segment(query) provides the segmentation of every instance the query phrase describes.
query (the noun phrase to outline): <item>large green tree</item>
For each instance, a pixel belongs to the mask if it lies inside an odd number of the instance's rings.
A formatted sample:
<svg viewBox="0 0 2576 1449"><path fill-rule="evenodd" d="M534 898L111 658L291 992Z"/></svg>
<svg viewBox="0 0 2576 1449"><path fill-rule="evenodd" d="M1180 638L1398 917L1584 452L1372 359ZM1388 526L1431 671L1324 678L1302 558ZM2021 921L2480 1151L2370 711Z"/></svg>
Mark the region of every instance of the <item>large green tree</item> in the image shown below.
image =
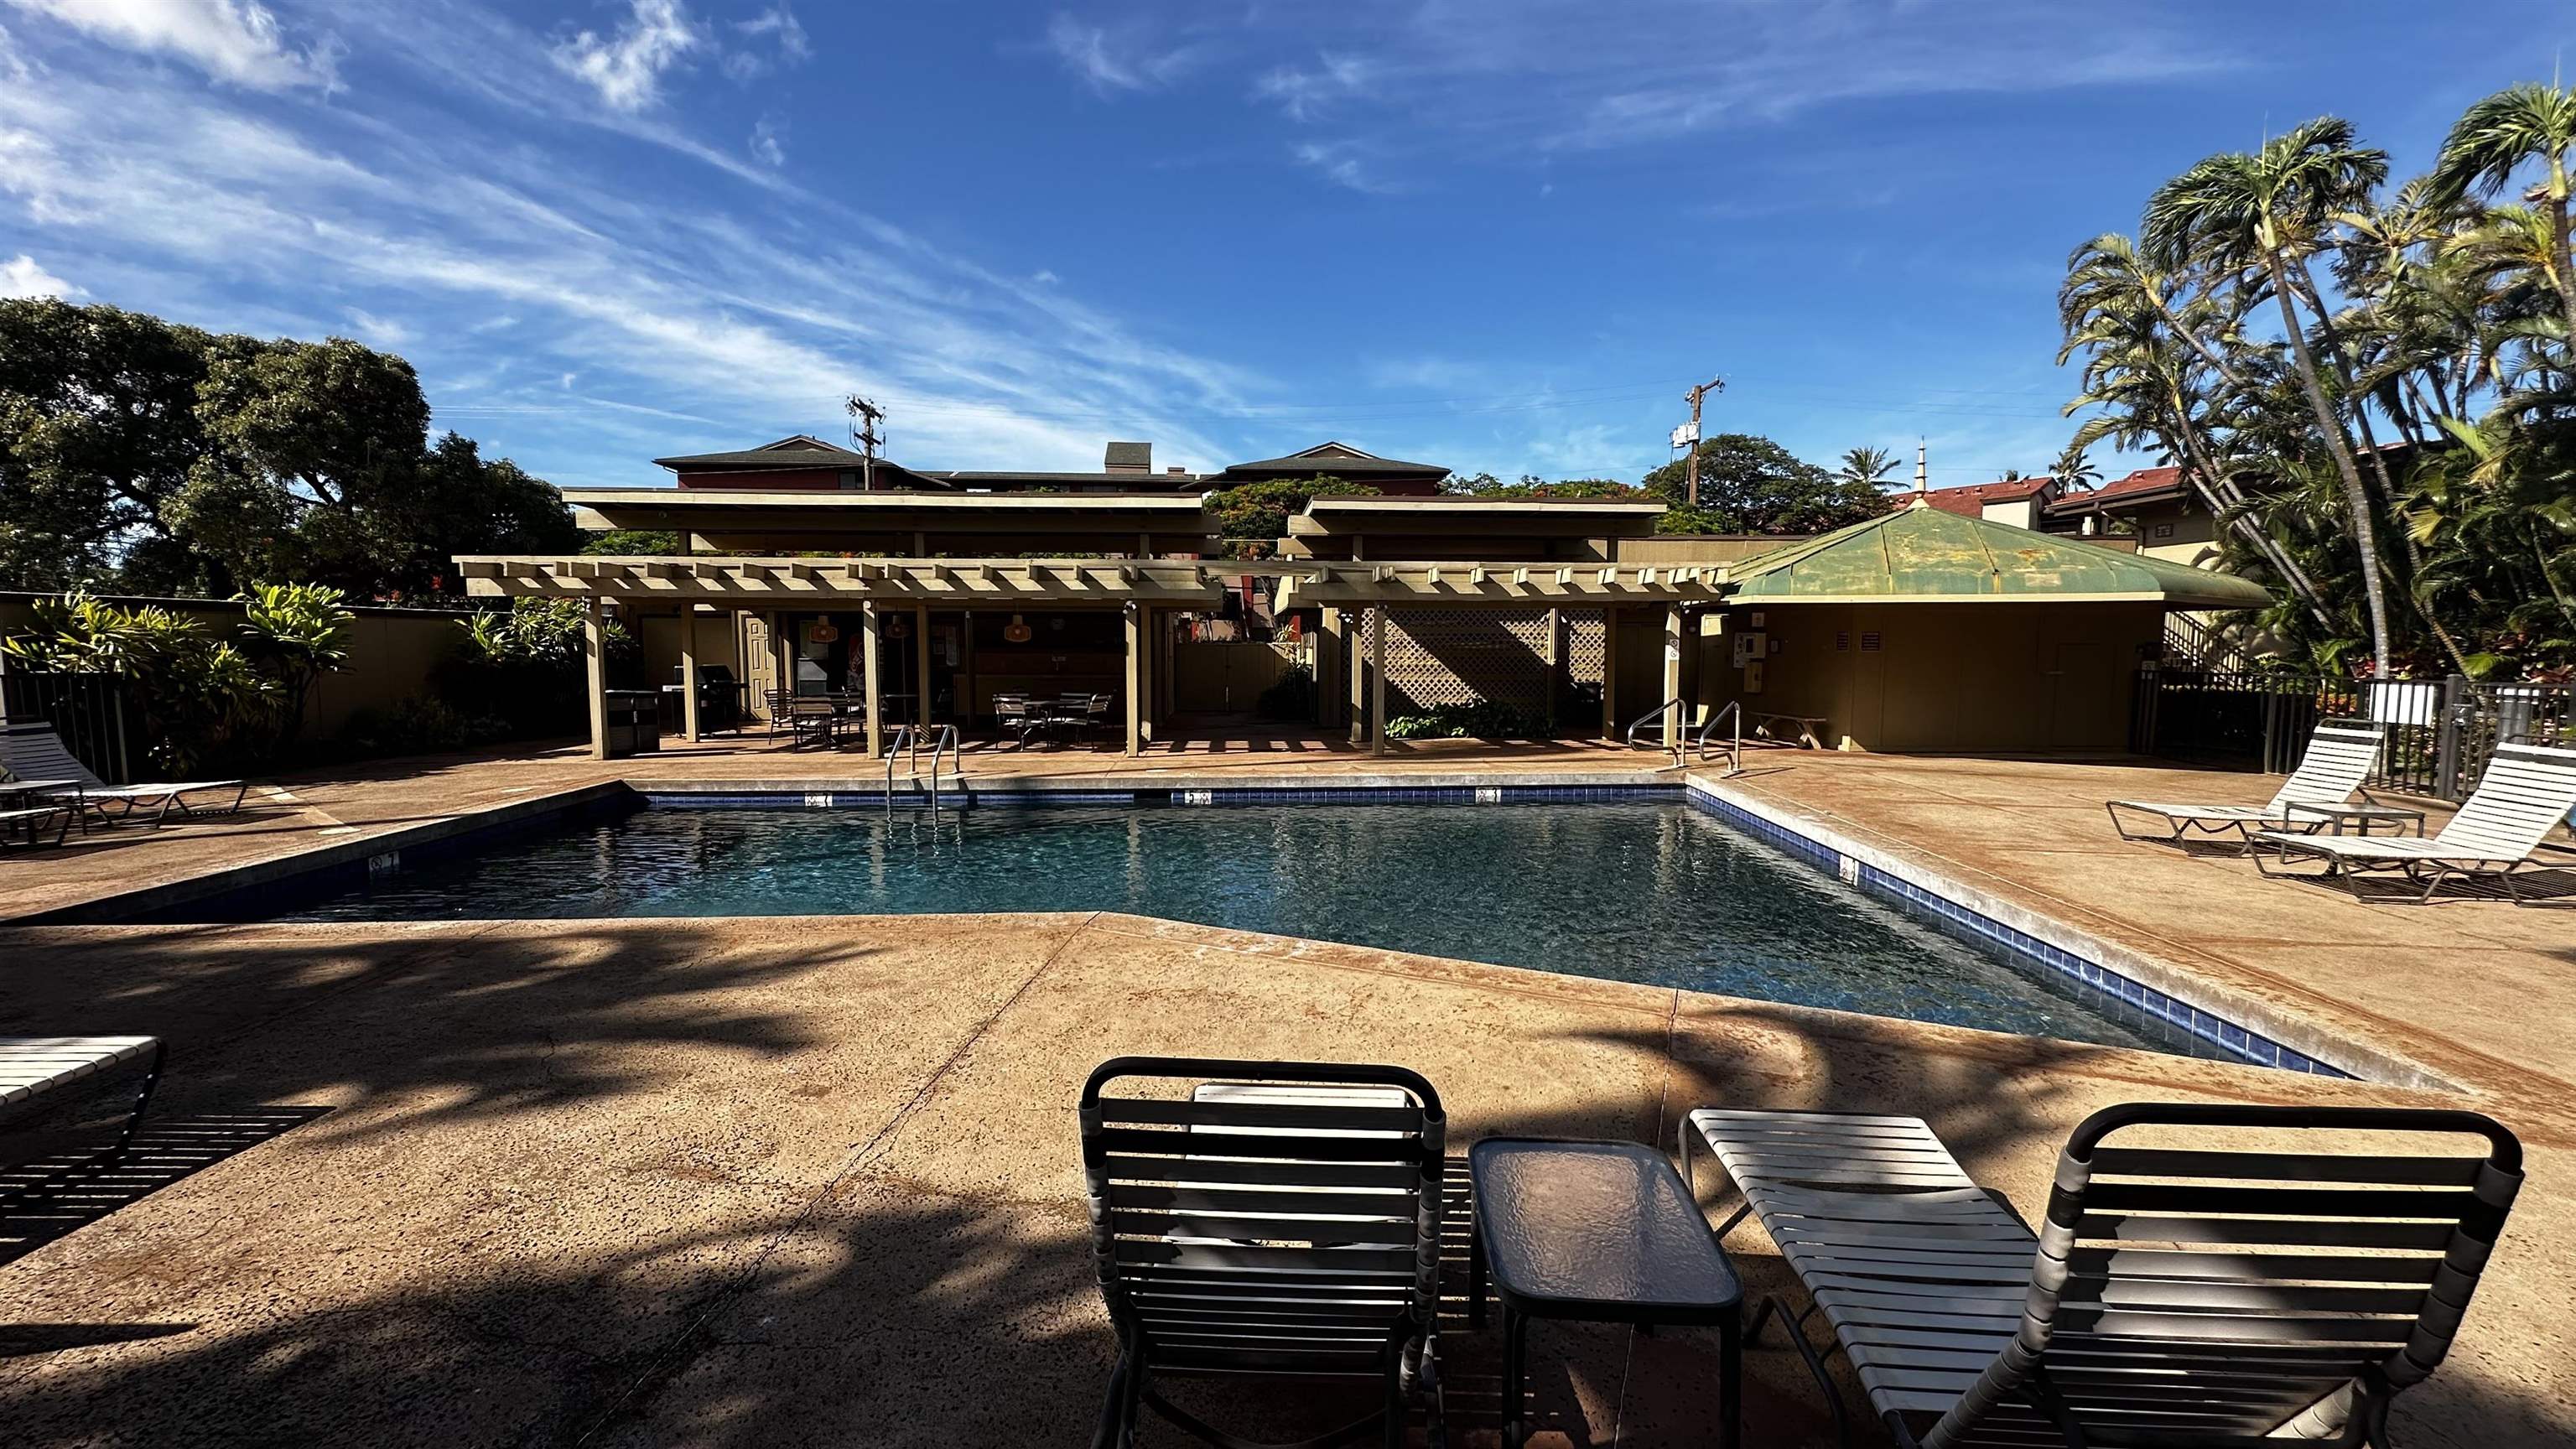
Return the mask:
<svg viewBox="0 0 2576 1449"><path fill-rule="evenodd" d="M161 514L209 448L195 410L205 370L206 333L110 306L75 306L49 299L0 299L0 585L51 591L130 575L160 591L207 592L220 585L168 530Z"/></svg>
<svg viewBox="0 0 2576 1449"><path fill-rule="evenodd" d="M1680 459L1647 473L1641 483L1646 492L1670 505L1657 527L1668 533L1773 534L1807 535L1825 532L1873 517L1887 507L1886 498L1871 481L1838 475L1801 460L1769 438L1730 432L1709 437L1698 445L1700 507L1685 506L1686 464Z"/></svg>
<svg viewBox="0 0 2576 1449"><path fill-rule="evenodd" d="M571 551L581 540L556 490L505 460L484 460L473 442L452 433L428 440L429 406L407 361L340 338L320 343L213 335L111 307L0 301L0 585L51 589L84 584L147 593L227 594L253 580L295 580L337 587L358 600L461 596L449 559L453 553Z"/></svg>

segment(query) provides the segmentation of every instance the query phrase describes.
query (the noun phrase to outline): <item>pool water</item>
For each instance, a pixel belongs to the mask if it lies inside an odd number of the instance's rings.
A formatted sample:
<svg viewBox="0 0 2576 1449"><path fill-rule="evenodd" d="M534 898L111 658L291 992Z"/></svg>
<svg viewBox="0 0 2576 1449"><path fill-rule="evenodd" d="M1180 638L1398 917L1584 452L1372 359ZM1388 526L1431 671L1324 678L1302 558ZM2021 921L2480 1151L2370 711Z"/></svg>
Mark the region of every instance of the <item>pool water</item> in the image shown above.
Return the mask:
<svg viewBox="0 0 2576 1449"><path fill-rule="evenodd" d="M1684 802L1621 801L1490 805L1301 803L1204 806L989 806L937 815L857 809L659 808L513 840L404 871L282 917L300 921L1065 911L1105 910L1721 994L2118 1045L2162 1045L1968 945L1853 890Z"/></svg>

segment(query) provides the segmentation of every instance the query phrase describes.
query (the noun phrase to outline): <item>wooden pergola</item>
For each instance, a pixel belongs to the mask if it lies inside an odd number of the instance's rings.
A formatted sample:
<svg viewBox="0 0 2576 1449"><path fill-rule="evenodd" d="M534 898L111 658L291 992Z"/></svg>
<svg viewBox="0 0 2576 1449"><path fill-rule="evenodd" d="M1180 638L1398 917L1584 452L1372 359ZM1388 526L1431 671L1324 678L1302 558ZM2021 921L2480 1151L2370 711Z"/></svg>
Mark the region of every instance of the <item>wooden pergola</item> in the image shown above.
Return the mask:
<svg viewBox="0 0 2576 1449"><path fill-rule="evenodd" d="M1679 695L1686 611L1721 603L1727 589L1723 570L1716 567L1618 564L1174 560L1017 557L832 559L761 556L462 556L456 560L471 596L582 599L594 751L606 755L605 609L610 603L629 614L670 611L679 616L684 738L700 738L696 681L697 621L703 612L837 608L858 610L865 633L866 740L872 756L884 749L878 641L885 617L899 609L916 613L916 661L925 697L930 673L927 614L936 608L1118 608L1124 619L1127 752L1139 755L1147 741L1154 651L1146 647L1156 609L1216 609L1231 582L1250 575L1279 578L1279 608L1322 606L1327 632L1348 655L1351 626L1365 619L1366 667L1349 671L1354 705L1365 704L1373 752L1385 751L1385 616L1387 608L1661 608L1666 618L1662 698ZM1604 733L1613 731L1612 690L1605 688ZM1666 713L1667 745L1682 727L1677 712Z"/></svg>

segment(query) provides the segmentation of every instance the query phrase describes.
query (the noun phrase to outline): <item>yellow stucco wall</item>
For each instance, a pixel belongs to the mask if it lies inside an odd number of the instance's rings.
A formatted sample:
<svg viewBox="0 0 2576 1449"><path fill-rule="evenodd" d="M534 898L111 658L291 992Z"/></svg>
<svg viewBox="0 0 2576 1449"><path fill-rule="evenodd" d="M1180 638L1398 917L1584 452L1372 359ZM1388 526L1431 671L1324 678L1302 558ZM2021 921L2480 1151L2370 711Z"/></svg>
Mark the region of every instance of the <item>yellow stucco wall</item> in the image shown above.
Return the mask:
<svg viewBox="0 0 2576 1449"><path fill-rule="evenodd" d="M1698 699L1709 710L1741 697L1747 710L1823 717L1828 745L1879 752L2047 752L2125 750L2137 666L2161 641L2162 608L2153 604L1971 604L1780 605L1726 611L1726 635L1699 638ZM1744 671L1732 666L1732 632L1748 629L1756 611L1775 650L1765 655L1762 692L1744 693Z"/></svg>

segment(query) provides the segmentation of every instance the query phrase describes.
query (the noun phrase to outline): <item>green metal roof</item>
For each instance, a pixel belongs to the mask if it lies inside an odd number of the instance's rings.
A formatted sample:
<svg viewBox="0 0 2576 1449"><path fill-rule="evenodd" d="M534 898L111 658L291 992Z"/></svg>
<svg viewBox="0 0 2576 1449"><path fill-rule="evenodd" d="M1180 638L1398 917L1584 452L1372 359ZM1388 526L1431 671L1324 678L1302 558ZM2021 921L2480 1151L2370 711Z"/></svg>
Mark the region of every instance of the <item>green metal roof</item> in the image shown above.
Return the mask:
<svg viewBox="0 0 2576 1449"><path fill-rule="evenodd" d="M2187 610L2256 608L2271 602L2268 590L2250 580L1918 505L1726 565L1731 602L1940 602L2047 597L2067 599L2156 601Z"/></svg>

